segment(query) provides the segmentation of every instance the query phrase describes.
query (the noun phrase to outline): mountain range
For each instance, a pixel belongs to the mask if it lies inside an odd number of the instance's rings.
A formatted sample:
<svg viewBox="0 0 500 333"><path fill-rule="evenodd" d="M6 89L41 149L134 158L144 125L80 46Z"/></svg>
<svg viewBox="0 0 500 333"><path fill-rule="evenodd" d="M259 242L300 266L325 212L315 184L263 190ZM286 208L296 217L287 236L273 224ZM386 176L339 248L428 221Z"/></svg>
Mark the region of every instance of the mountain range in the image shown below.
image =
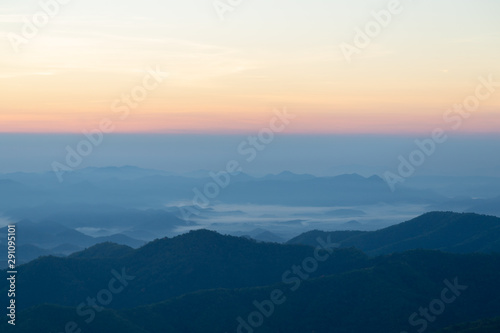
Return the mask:
<svg viewBox="0 0 500 333"><path fill-rule="evenodd" d="M289 244L299 244L314 245L316 237L331 237L339 247L354 247L372 255L385 254L415 249L429 249L457 253L464 253L481 252L488 253L493 252L500 253L500 218L492 216L480 215L472 213L432 212L420 216L409 221L371 232L339 231L331 232L311 231L296 237L288 241Z"/></svg>
<svg viewBox="0 0 500 333"><path fill-rule="evenodd" d="M243 237L225 236L208 230L198 230L172 238L157 239L137 249L111 243L99 244L65 258L43 257L18 268L18 323L14 329L2 323L0 327L6 332L62 332L68 323L77 325L82 331L119 333L188 332L332 332L353 333L370 331L377 333L425 330L429 332L497 332L500 292L497 286L500 276L500 254L494 252L496 241L485 236L495 232L500 219L483 215L434 212L377 232L349 232L304 234L290 242L304 244L281 244L257 242ZM126 283L126 288L113 296L112 301L102 308L85 307L86 301L96 295L103 301L103 293L118 273ZM431 308L430 318L420 310ZM362 247L370 254L363 254ZM387 246L379 245L385 240Z"/></svg>

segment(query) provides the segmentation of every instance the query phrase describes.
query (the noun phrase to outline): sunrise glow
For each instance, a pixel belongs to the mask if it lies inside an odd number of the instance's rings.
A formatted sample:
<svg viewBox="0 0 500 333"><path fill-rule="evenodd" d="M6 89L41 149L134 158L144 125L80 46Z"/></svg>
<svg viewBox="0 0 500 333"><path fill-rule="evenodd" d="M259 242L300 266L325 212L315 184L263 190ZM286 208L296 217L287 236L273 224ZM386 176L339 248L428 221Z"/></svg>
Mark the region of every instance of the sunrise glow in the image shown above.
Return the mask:
<svg viewBox="0 0 500 333"><path fill-rule="evenodd" d="M103 118L111 118L116 124L115 132L176 133L235 133L251 131L264 125L272 115L273 109L286 107L300 119L287 130L292 133L427 133L437 126L450 126L443 119L445 111L474 93L480 77L492 76L496 82L500 81L498 62L500 58L500 23L496 14L500 8L498 1L487 1L490 5L480 7L469 1L443 2L439 4L402 1L400 13L391 17L391 22L348 62L340 47L343 43L353 43L358 28L373 20L372 11L385 10L387 2L360 1L354 4L329 1L295 2L281 0L270 8L265 1L249 1L227 13L223 22L209 1L191 1L187 3L118 1L100 2L94 0L82 2L75 1L62 5L47 25L40 28L36 36L22 42L14 40L18 53L13 47L13 36L22 36L26 18L42 10L35 2L21 6L10 0L0 6L1 45L0 62L0 89L1 93L0 132L76 133L96 127ZM477 111L457 131L483 133L497 132L500 124L500 92L483 101ZM147 93L145 98L131 108L127 119L119 119L115 103L141 84L151 68L160 68L166 78ZM100 16L102 5L111 10Z"/></svg>

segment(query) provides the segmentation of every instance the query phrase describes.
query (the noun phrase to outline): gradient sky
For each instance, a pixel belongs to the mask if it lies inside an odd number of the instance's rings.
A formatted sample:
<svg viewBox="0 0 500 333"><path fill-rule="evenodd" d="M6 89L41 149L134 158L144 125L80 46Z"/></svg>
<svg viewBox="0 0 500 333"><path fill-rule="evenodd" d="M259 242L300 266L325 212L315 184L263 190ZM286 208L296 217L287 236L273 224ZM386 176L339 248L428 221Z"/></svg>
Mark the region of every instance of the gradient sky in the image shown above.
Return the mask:
<svg viewBox="0 0 500 333"><path fill-rule="evenodd" d="M8 33L20 33L24 16L30 17L41 10L37 1L3 0L0 5L0 132L75 133L95 128L101 119L110 115L112 102L141 82L147 68L159 66L170 75L127 119L116 125L116 132L177 133L237 133L254 131L268 122L274 108L286 107L299 116L287 130L291 133L427 133L440 124L445 110L474 92L478 77L493 74L500 82L500 0L438 0L402 1L404 10L348 65L338 46L343 42L352 43L356 27L362 27L372 19L370 13L387 7L389 1L367 0L345 1L329 0L245 0L221 22L210 0L150 1L114 0L72 0L16 54L8 41ZM477 133L497 133L500 126L500 91L483 104L479 112L465 122L459 131Z"/></svg>
<svg viewBox="0 0 500 333"><path fill-rule="evenodd" d="M80 168L132 165L181 173L203 169L217 171L224 170L228 161L235 160L240 162L245 172L255 175L264 175L268 173L277 173L288 170L298 173L311 173L317 175L334 175L354 172L367 176L397 170L399 164L398 155L406 157L416 148L414 136L373 135L280 135L251 162L245 161L246 157L238 153L237 148L248 137L244 135L201 135L116 134L105 136L104 143L83 159ZM497 153L500 142L499 135L452 135L447 142L437 147L437 151L421 166L417 168L416 175L477 176L489 176L500 177L500 154ZM82 139L82 134L0 134L0 173L19 172L40 172L51 171L52 161L65 162L67 144L74 148Z"/></svg>

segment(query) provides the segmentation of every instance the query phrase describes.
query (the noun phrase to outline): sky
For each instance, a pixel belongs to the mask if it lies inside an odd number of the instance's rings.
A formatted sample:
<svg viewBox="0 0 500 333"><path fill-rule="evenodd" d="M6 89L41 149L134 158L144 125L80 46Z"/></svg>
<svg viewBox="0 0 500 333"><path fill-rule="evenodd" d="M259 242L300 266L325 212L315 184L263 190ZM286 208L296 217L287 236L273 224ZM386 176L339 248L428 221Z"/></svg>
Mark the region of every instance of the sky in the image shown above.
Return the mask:
<svg viewBox="0 0 500 333"><path fill-rule="evenodd" d="M251 133L268 124L276 108L286 108L298 116L286 129L285 133L306 135L321 134L406 134L425 135L444 123L443 117L447 110L475 93L480 77L500 79L500 25L498 0L400 0L399 10L369 38L369 45L357 48L348 61L342 51L341 45L354 45L358 29L362 30L376 22L372 12L388 11L391 1L367 0L344 1L332 0L242 0L228 11L217 11L213 3L228 9L227 1L197 0L170 1L160 0L137 1L125 0L66 0L54 7L56 0L26 1L3 0L0 4L0 133L79 133L97 128L103 119L112 119L115 133L226 134ZM476 112L453 130L460 133L483 135L497 133L500 125L500 86L497 92L482 101ZM122 99L133 92L143 97L136 103L125 104ZM40 24L34 37L26 33L28 23L34 20ZM53 13L45 23L40 2ZM128 109L126 118L119 110L126 105ZM151 70L159 72L157 82L151 75Z"/></svg>
<svg viewBox="0 0 500 333"><path fill-rule="evenodd" d="M133 165L138 167L169 171L179 174L200 171L206 176L209 170L216 172L225 170L229 161L237 161L244 172L256 176L261 176L271 173L275 174L286 170L298 173L307 173L319 176L332 176L348 173L357 173L366 177L376 174L383 177L386 171L397 173L400 164L399 155L409 161L410 154L418 149L414 139L425 140L429 138L423 135L419 137L395 135L299 135L289 134L277 135L275 139L254 155L249 154L248 135L165 134L117 133L110 135L105 135L101 144L93 148L92 153L82 157L81 163L75 168L119 166ZM436 144L435 152L426 158L423 164L415 168L415 176L483 176L500 177L500 155L497 150L500 145L500 136L471 134L463 135L450 134L448 140L441 144ZM67 146L76 151L79 143L87 138L80 134L10 134L0 134L0 173L25 172L53 172L52 166L55 161L66 166ZM238 149L244 143L244 150Z"/></svg>

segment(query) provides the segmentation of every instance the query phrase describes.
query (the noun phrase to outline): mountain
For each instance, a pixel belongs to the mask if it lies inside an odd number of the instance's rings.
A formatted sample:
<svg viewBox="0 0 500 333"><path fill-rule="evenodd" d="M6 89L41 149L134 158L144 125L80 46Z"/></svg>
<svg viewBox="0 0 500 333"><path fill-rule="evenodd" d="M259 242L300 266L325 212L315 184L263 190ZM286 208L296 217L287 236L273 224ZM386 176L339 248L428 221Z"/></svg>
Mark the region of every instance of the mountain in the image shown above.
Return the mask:
<svg viewBox="0 0 500 333"><path fill-rule="evenodd" d="M247 237L261 242L282 243L285 241L283 238L267 230L260 228L258 228L248 232L242 232L234 233L235 236L243 237Z"/></svg>
<svg viewBox="0 0 500 333"><path fill-rule="evenodd" d="M479 213L484 214L494 215L500 217L500 196L494 198L481 200L476 200L476 203L470 206L467 210L467 211Z"/></svg>
<svg viewBox="0 0 500 333"><path fill-rule="evenodd" d="M151 240L168 235L176 234L175 229L180 226L192 226L196 223L183 220L177 217L174 212L169 212L164 209L141 209L125 208L113 205L71 204L64 205L52 203L42 205L27 209L23 208L9 210L5 213L12 219L28 219L43 224L47 221L72 229L86 230L93 236L98 237L97 242L109 241L134 247L138 247ZM93 240L86 243L77 243L86 247L97 243ZM106 237L99 236L117 233L117 229L120 234Z"/></svg>
<svg viewBox="0 0 500 333"><path fill-rule="evenodd" d="M500 316L492 319L485 319L469 323L454 325L445 329L444 329L438 333L496 333L500 332Z"/></svg>
<svg viewBox="0 0 500 333"><path fill-rule="evenodd" d="M38 173L22 173L0 174L1 181L13 181L17 183L15 189L10 186L0 186L0 210L11 210L17 208L24 209L45 204L49 202L61 205L71 204L116 205L129 208L158 208L165 204L166 200L184 200L192 196L191 189L195 186L203 184L203 180L176 176L164 171L145 169L130 166L122 167L87 168L65 173L61 183L54 172Z"/></svg>
<svg viewBox="0 0 500 333"><path fill-rule="evenodd" d="M412 249L432 249L457 253L486 252L500 252L500 218L470 213L436 212L432 212L420 216L412 220L376 231L350 234L335 232L314 232L315 237L320 236L325 237L329 235L338 241L340 247L355 247L369 254L374 255L405 251ZM312 239L307 233L289 241L288 244L304 244L311 245Z"/></svg>
<svg viewBox="0 0 500 333"><path fill-rule="evenodd" d="M346 218L352 217L356 217L365 216L366 214L365 212L360 210L354 209L334 209L336 210L332 210L325 212L325 215L327 215L331 217L348 217Z"/></svg>
<svg viewBox="0 0 500 333"><path fill-rule="evenodd" d="M145 242L141 240L134 239L126 235L122 234L114 234L112 235L99 237L95 237L94 240L94 244L96 244L108 242L115 243L133 248L138 248L143 245L145 244Z"/></svg>
<svg viewBox="0 0 500 333"><path fill-rule="evenodd" d="M307 277L293 281L282 281L266 286L201 290L135 308L118 309L122 294L128 290L143 288L137 277L123 293L115 295L107 310L93 311L95 318L86 324L87 315L79 317L75 308L56 305L40 304L20 312L16 328L11 328L3 320L0 324L2 332L61 332L66 324L73 321L83 331L115 333L121 332L140 333L169 332L174 333L266 332L365 333L368 326L371 333L378 333L425 330L432 332L466 321L475 321L495 317L498 313L497 301L500 297L500 289L495 288L500 277L500 255L473 254L469 255L449 254L433 251L410 251L404 253L379 257L372 260L362 269L350 269L323 276ZM156 287L158 291L169 286L172 280L164 280ZM100 289L97 284L90 296ZM84 303L87 295L79 300ZM431 317L424 317L424 310Z"/></svg>
<svg viewBox="0 0 500 333"><path fill-rule="evenodd" d="M199 178L197 179L207 178L212 171L210 170L204 169L200 169L198 170L191 171L181 174L184 176L190 178Z"/></svg>
<svg viewBox="0 0 500 333"><path fill-rule="evenodd" d="M465 176L461 177L451 176L422 176L416 175L406 179L405 184L413 188L426 189L431 189L443 195L451 197L464 196L479 198L491 198L499 195L500 181L500 177L484 176ZM496 175L499 175L498 170Z"/></svg>
<svg viewBox="0 0 500 333"><path fill-rule="evenodd" d="M112 242L136 248L143 246L145 242L124 235L118 234L102 237L92 237L84 234L78 231L64 226L56 222L48 221L37 223L28 220L24 220L16 223L17 240L16 238L17 252L16 260L18 264L24 264L42 256L65 256L102 242ZM0 248L5 254L7 249L6 237L0 238ZM7 227L0 228L0 235L7 235ZM0 268L6 268L6 261L0 260Z"/></svg>
<svg viewBox="0 0 500 333"><path fill-rule="evenodd" d="M366 213L364 211L356 209L332 209L334 210L330 210L323 212L316 212L298 213L293 215L303 217L309 217L309 218L313 217L334 218L346 218L359 217L366 216Z"/></svg>
<svg viewBox="0 0 500 333"><path fill-rule="evenodd" d="M326 232L317 230L313 230L301 234L289 240L286 244L297 244L310 245L315 244L317 237L330 237L331 241L336 244L340 248L340 243L352 237L368 233L364 231L342 231Z"/></svg>
<svg viewBox="0 0 500 333"><path fill-rule="evenodd" d="M45 254L45 256L50 255L56 255L53 253L59 253L63 256L66 256L75 252L82 250L82 247L74 244L64 243L62 244L57 246L49 250L45 250L50 253Z"/></svg>
<svg viewBox="0 0 500 333"><path fill-rule="evenodd" d="M393 193L385 181L378 176L363 177L357 174L346 174L333 177L317 177L306 174L300 175L287 171L274 175L268 175L262 178L255 178L246 174L232 175L229 179L206 172L198 173L192 177L175 175L159 170L151 170L128 166L124 167L88 168L64 174L61 183L53 172L38 174L17 173L0 175L1 180L8 182L0 186L0 212L9 211L5 215L21 219L29 219L36 220L41 215L36 215L33 208L50 204L62 207L79 205L95 206L115 206L125 209L163 209L167 203L177 203L205 205L221 202L228 204L252 204L329 207L336 206L348 207L383 203L392 204L438 204L450 199L431 190L401 186ZM212 201L207 198L205 192L209 184L224 184L228 181L231 186L224 187ZM63 212L49 214L44 210L45 215L57 215ZM45 216L45 220L53 217Z"/></svg>
<svg viewBox="0 0 500 333"><path fill-rule="evenodd" d="M25 187L22 183L8 179L0 179L0 188L2 192L7 192L20 191L25 189Z"/></svg>
<svg viewBox="0 0 500 333"><path fill-rule="evenodd" d="M68 175L75 179L79 178L86 179L91 178L98 181L109 178L115 178L125 180L137 179L143 177L159 175L165 176L169 176L173 175L173 173L161 170L158 170L142 168L127 165L118 167L114 166L106 167L89 167L77 170L76 170Z"/></svg>
<svg viewBox="0 0 500 333"><path fill-rule="evenodd" d="M50 249L43 249L33 245L29 244L25 244L16 246L16 264L21 265L29 262L42 256L46 256L50 255L57 256L63 256L66 254L58 248ZM7 268L7 257L5 256L4 258L0 258L0 269L4 269ZM3 253L7 253L7 245L0 242L0 249Z"/></svg>
<svg viewBox="0 0 500 333"><path fill-rule="evenodd" d="M296 174L290 171L284 171L278 174L270 174L265 176L260 179L263 180L274 180L287 181L291 181L308 180L316 178L315 176L308 174Z"/></svg>
<svg viewBox="0 0 500 333"><path fill-rule="evenodd" d="M194 170L196 171L186 172L188 173L183 173L182 176L189 178L200 179L206 182L212 180L210 175L213 174L217 174L218 172L219 171L207 170ZM256 179L256 178L248 174L243 172L238 173L231 176L231 182L239 182L252 181Z"/></svg>
<svg viewBox="0 0 500 333"><path fill-rule="evenodd" d="M283 243L284 241L284 239L277 235L269 231L263 231L263 232L252 235L254 236L249 236L258 241L264 242Z"/></svg>
<svg viewBox="0 0 500 333"><path fill-rule="evenodd" d="M104 237L99 237L95 238L82 233L78 231L64 226L56 222L51 221L47 221L36 223L28 220L24 220L15 224L18 234L17 245L33 245L45 249L51 249L66 244L70 244L77 247L88 247L98 243L110 241L134 247L139 247L145 243L142 241L136 240L127 236L118 234ZM0 234L7 234L7 227L0 228Z"/></svg>
<svg viewBox="0 0 500 333"><path fill-rule="evenodd" d="M295 180L271 179L263 179L251 182L235 183L221 191L218 200L228 203L239 204L269 204L293 206L345 206L364 205L384 203L412 203L429 204L441 202L446 198L431 191L423 190L418 190L402 187L396 192L392 192L384 180L376 175L366 178L355 174L332 177L319 177Z"/></svg>
<svg viewBox="0 0 500 333"><path fill-rule="evenodd" d="M352 164L350 165L341 165L328 168L324 173L328 176L336 176L351 173L355 173L363 176L368 177L372 175L383 175L386 171L390 169L390 166L374 166L360 165Z"/></svg>
<svg viewBox="0 0 500 333"><path fill-rule="evenodd" d="M114 258L120 258L130 254L133 252L133 248L125 245L122 245L110 242L103 242L105 243L100 243L82 251L71 254L68 258L91 259Z"/></svg>
<svg viewBox="0 0 500 333"><path fill-rule="evenodd" d="M311 247L298 245L283 245L271 243L260 243L240 237L224 236L211 231L199 230L175 237L156 240L123 256L121 251L105 251L110 254L105 258L96 258L96 248L91 248L67 258L44 257L19 267L18 283L23 286L16 297L23 307L46 303L75 306L80 299L84 299L101 285L106 285L111 277L111 271L126 268L127 273L137 277L134 281L134 287L117 296L118 301L113 305L117 307L132 307L160 301L198 290L218 288L240 288L267 285L281 281L283 272L312 255L314 251ZM351 249L341 249L332 254L332 258L312 275L319 276L364 267L368 259L359 251ZM54 287L59 291L53 294ZM5 291L1 285L0 292Z"/></svg>

